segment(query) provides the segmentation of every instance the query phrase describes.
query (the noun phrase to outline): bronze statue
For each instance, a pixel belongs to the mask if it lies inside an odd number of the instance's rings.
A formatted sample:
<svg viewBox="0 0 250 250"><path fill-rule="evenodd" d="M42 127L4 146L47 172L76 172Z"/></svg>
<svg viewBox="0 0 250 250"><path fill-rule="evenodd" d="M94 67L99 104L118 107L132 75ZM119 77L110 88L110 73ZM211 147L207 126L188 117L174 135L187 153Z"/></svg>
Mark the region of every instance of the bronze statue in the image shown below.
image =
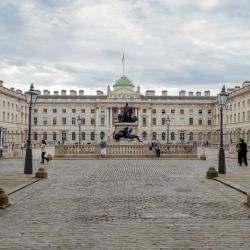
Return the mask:
<svg viewBox="0 0 250 250"><path fill-rule="evenodd" d="M118 131L118 133L116 133L114 137L116 140L120 140L121 138L134 139L136 138L139 142L142 142L137 135L135 135L131 134L132 130L133 129L128 129L128 127L126 127L122 130Z"/></svg>
<svg viewBox="0 0 250 250"><path fill-rule="evenodd" d="M132 115L132 108L130 107L129 106L127 102L126 104L122 113L123 114L119 114L118 117L118 121L121 122L125 122L132 123L137 121L137 117Z"/></svg>

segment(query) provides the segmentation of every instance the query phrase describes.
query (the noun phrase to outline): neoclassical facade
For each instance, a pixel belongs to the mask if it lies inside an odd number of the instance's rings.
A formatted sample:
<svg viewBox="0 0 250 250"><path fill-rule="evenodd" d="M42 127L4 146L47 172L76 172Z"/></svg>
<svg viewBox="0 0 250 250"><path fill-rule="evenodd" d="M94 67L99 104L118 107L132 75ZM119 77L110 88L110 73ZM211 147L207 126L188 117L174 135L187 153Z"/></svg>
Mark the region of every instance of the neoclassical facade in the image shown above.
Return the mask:
<svg viewBox="0 0 250 250"><path fill-rule="evenodd" d="M108 141L112 141L114 133L117 127L118 116L127 102L133 110L133 114L137 116L138 120L132 130L146 143L156 139L163 143L167 143L167 132L169 136L169 141L173 143L202 142L208 142L212 144L219 144L219 108L217 96L211 96L210 91L200 92L188 92L181 90L178 96L169 96L167 90L163 90L161 95L156 95L154 90L148 90L144 95L140 92L140 87L136 87L126 76L122 76L114 85L112 89L108 85L107 92L97 91L95 95L85 95L83 89L78 92L70 89L69 93L65 90L51 92L47 90L43 90L32 110L32 143L37 143L44 139L49 143L79 143L86 144L99 142L101 134L105 136ZM27 140L28 118L28 109L23 92L12 88L8 89L0 81L0 126L3 130L2 137L4 143L22 143ZM229 96L224 112L224 140L226 144L234 143L240 135L250 144L250 81L245 81L241 86L227 89ZM166 120L168 116L172 120L167 130ZM79 116L82 121L79 127L77 120Z"/></svg>

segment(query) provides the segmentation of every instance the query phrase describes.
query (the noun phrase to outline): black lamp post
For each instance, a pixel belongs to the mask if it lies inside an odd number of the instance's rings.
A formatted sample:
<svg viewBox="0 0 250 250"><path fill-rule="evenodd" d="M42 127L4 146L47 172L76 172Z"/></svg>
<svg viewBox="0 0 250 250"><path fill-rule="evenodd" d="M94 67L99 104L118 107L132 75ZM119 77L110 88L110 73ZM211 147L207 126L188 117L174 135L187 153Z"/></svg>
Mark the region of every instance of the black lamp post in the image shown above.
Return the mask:
<svg viewBox="0 0 250 250"><path fill-rule="evenodd" d="M226 173L225 158L225 154L223 146L223 108L225 105L227 101L228 97L228 95L225 90L225 85L224 85L221 92L218 95L218 100L220 107L220 140L219 157L218 170L219 174L224 174Z"/></svg>
<svg viewBox="0 0 250 250"><path fill-rule="evenodd" d="M169 144L169 129L171 121L171 118L170 120L169 115L166 120L167 130L167 144Z"/></svg>
<svg viewBox="0 0 250 250"><path fill-rule="evenodd" d="M25 96L27 103L28 105L29 103L29 124L28 137L26 151L25 159L24 174L32 174L33 170L32 157L31 136L31 116L32 106L36 101L39 94L38 91L34 90L34 88L33 83L32 83L29 91L25 92Z"/></svg>
<svg viewBox="0 0 250 250"><path fill-rule="evenodd" d="M79 128L79 144L81 144L81 124L82 120L79 115L77 121Z"/></svg>

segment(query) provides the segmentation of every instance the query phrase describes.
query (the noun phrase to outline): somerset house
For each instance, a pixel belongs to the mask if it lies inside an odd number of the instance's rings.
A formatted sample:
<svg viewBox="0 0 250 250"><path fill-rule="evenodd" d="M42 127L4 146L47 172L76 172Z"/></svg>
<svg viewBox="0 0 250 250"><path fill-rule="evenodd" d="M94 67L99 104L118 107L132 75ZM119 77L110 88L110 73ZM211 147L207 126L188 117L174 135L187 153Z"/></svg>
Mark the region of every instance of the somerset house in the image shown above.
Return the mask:
<svg viewBox="0 0 250 250"><path fill-rule="evenodd" d="M101 136L105 136L107 141L113 140L118 116L127 102L138 119L133 126L133 133L137 134L145 144L157 139L162 143L189 143L196 142L219 145L220 120L218 100L217 96L211 96L209 90L202 92L187 92L181 89L178 96L169 96L167 90L162 90L161 95L156 95L154 90L148 90L142 94L140 86L136 86L126 76L122 76L111 86L107 86L107 92L97 90L95 95L86 95L83 90L60 90L52 92L48 90L42 90L32 110L32 144L40 143L43 138L50 144L75 144L79 143L84 144L98 143ZM27 140L28 128L28 106L25 101L24 90L9 88L1 80L0 85L0 110L1 144L15 143L22 144ZM244 138L246 142L250 142L250 81L244 81L241 86L226 86L229 97L224 112L224 139L225 145L235 143L239 137Z"/></svg>

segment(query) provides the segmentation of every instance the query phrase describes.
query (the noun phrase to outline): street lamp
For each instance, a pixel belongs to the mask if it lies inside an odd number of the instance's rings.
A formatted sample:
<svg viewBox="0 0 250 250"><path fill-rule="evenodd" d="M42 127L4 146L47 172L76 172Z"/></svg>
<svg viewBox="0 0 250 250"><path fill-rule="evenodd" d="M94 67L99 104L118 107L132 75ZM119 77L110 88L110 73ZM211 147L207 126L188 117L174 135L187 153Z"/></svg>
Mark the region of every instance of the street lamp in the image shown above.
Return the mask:
<svg viewBox="0 0 250 250"><path fill-rule="evenodd" d="M166 120L167 130L167 144L169 144L169 127L171 122L171 118L170 120L169 115Z"/></svg>
<svg viewBox="0 0 250 250"><path fill-rule="evenodd" d="M81 144L81 126L82 120L79 115L77 121L79 128L79 144Z"/></svg>
<svg viewBox="0 0 250 250"><path fill-rule="evenodd" d="M30 86L30 90L26 92L25 91L25 95L26 101L29 106L29 124L28 137L26 151L25 159L24 174L32 174L33 170L32 161L32 156L31 137L31 117L32 105L35 104L36 101L39 94L40 93L36 90L34 90L33 82Z"/></svg>
<svg viewBox="0 0 250 250"><path fill-rule="evenodd" d="M225 105L227 101L228 97L228 95L225 90L225 85L224 85L221 92L218 95L218 100L220 107L220 140L219 157L218 170L219 174L225 174L226 172L225 159L225 155L223 145L223 108Z"/></svg>

